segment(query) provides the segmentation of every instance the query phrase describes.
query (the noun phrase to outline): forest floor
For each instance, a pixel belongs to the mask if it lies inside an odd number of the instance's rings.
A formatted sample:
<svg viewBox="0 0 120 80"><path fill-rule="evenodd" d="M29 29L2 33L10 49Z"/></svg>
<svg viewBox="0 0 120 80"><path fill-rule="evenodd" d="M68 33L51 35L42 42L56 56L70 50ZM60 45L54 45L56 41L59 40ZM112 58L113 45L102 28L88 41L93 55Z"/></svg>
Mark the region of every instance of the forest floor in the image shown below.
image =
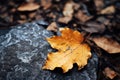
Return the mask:
<svg viewBox="0 0 120 80"><path fill-rule="evenodd" d="M85 38L85 42L87 42L91 47L96 52L99 57L98 76L98 80L120 80L120 1L118 0L1 0L0 3L0 29L5 30L5 29L9 29L17 25L35 21L39 20L43 20L49 23L49 26L46 26L45 29L53 31L55 34L59 28L62 27L66 27L66 26L72 29L80 31L84 36Z"/></svg>

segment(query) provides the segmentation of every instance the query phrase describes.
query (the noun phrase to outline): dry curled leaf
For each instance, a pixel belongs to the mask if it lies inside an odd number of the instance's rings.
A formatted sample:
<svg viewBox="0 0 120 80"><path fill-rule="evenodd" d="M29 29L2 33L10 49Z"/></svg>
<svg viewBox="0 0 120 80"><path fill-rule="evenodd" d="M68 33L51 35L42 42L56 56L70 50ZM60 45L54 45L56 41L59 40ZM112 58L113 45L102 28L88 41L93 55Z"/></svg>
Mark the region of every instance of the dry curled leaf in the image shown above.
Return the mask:
<svg viewBox="0 0 120 80"><path fill-rule="evenodd" d="M72 17L60 17L58 20L58 22L67 24L68 22L72 20Z"/></svg>
<svg viewBox="0 0 120 80"><path fill-rule="evenodd" d="M67 17L72 17L73 11L74 13L73 7L73 5L74 7L73 2L70 2L66 3L66 4L64 8L63 15Z"/></svg>
<svg viewBox="0 0 120 80"><path fill-rule="evenodd" d="M104 0L94 0L94 1L97 11L101 10L104 6L105 4L104 5Z"/></svg>
<svg viewBox="0 0 120 80"><path fill-rule="evenodd" d="M120 53L120 44L117 42L109 38L105 37L101 37L97 38L94 38L93 41L100 47L110 53Z"/></svg>
<svg viewBox="0 0 120 80"><path fill-rule="evenodd" d="M53 31L57 32L58 28L56 22L52 22L47 28L47 30Z"/></svg>
<svg viewBox="0 0 120 80"><path fill-rule="evenodd" d="M91 16L86 15L83 11L79 10L75 15L75 17L79 20L83 22L85 22L91 19L93 17Z"/></svg>
<svg viewBox="0 0 120 80"><path fill-rule="evenodd" d="M91 56L90 48L87 44L83 43L82 44L84 37L83 39L82 33L81 35L78 31L74 31L68 28L63 28L61 31L61 36L54 36L50 38L47 38L47 40L51 45L54 48L58 50L57 52L53 52L49 53L45 64L43 67L43 69L46 69L53 70L57 67L61 67L62 68L64 73L68 71L68 70L72 68L74 63L77 63L78 67L78 69L80 69L84 67L87 63L87 61Z"/></svg>
<svg viewBox="0 0 120 80"><path fill-rule="evenodd" d="M74 10L73 8L74 6L73 2L68 2L67 4L66 2L63 12L64 17L60 17L58 20L58 22L65 23L66 24L70 21L71 21L73 16Z"/></svg>
<svg viewBox="0 0 120 80"><path fill-rule="evenodd" d="M105 76L111 79L114 79L117 75L117 73L113 70L108 67L106 67L103 72Z"/></svg>
<svg viewBox="0 0 120 80"><path fill-rule="evenodd" d="M111 14L115 12L115 7L114 6L110 6L102 10L101 11L100 13L103 14Z"/></svg>
<svg viewBox="0 0 120 80"><path fill-rule="evenodd" d="M20 6L19 6L17 10L20 11L30 11L37 10L40 6L41 5L31 2L33 3L29 2L31 3L25 3Z"/></svg>
<svg viewBox="0 0 120 80"><path fill-rule="evenodd" d="M80 27L87 32L94 33L103 33L105 30L106 29L104 24L98 23L94 21L93 23L92 21L90 22L91 21L87 22L86 21L85 26Z"/></svg>
<svg viewBox="0 0 120 80"><path fill-rule="evenodd" d="M51 1L52 3L52 0L41 0L41 5L43 8L45 10L51 7L52 5Z"/></svg>

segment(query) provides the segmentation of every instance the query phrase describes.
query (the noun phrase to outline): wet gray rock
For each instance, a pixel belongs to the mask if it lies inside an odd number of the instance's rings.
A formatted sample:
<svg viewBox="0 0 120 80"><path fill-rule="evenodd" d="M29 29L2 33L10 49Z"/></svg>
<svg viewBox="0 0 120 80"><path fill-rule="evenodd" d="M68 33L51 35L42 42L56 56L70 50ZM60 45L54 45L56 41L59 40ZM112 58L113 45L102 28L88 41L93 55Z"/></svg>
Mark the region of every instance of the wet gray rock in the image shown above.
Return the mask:
<svg viewBox="0 0 120 80"><path fill-rule="evenodd" d="M92 54L93 54L91 59L89 59L88 64L86 67L79 71L78 72L77 67L78 66L74 65L74 68L67 73L63 74L60 68L53 71L45 70L43 70L41 69L44 64L45 60L47 56L47 53L52 51L52 49L48 43L45 39L47 37L49 37L53 35L52 32L45 30L43 26L45 25L49 25L45 22L43 21L39 21L37 22L29 23L22 25L17 26L13 28L8 32L5 34L0 35L0 80L96 80L97 76L96 74L97 72L97 68L98 60L97 56L93 51Z"/></svg>

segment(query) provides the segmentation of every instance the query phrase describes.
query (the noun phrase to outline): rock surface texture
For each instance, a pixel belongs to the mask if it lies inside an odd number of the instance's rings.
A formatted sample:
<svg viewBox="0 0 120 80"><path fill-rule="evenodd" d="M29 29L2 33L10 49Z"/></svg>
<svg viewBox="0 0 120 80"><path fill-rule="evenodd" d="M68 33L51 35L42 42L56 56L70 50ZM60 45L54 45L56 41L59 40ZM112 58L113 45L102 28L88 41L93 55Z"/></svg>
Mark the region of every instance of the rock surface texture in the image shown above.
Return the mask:
<svg viewBox="0 0 120 80"><path fill-rule="evenodd" d="M91 59L89 59L88 64L86 67L81 70L77 71L77 66L75 65L73 69L68 72L64 74L63 74L61 70L57 69L53 71L46 70L42 70L42 66L43 66L48 53L52 51L52 49L48 43L45 38L47 37L51 37L53 35L52 32L46 30L43 26L49 25L45 22L43 21L39 21L37 22L29 23L22 25L17 26L13 28L8 32L5 34L0 35L0 80L96 80L97 76L97 69L98 59L95 53L93 51L92 54L93 54Z"/></svg>

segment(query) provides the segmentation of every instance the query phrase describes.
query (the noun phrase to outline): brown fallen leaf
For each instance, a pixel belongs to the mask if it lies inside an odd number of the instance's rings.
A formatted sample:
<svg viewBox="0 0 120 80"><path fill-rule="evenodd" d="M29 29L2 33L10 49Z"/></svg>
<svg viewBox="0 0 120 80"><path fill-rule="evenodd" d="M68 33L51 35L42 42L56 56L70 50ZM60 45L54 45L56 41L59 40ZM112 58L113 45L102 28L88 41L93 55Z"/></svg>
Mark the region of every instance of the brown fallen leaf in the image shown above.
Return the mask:
<svg viewBox="0 0 120 80"><path fill-rule="evenodd" d="M68 22L72 20L72 17L60 17L58 20L58 22L67 24Z"/></svg>
<svg viewBox="0 0 120 80"><path fill-rule="evenodd" d="M87 32L94 33L103 33L104 32L106 28L105 25L100 23L94 22L88 21L90 22L86 22L84 27L83 25L81 28Z"/></svg>
<svg viewBox="0 0 120 80"><path fill-rule="evenodd" d="M47 38L47 41L52 45L50 46L58 50L57 52L53 52L49 53L45 64L43 67L43 69L46 69L53 70L57 67L61 67L62 68L64 73L68 71L68 70L72 68L74 63L77 63L78 67L78 69L80 69L84 67L87 63L87 61L91 56L90 48L87 44L83 43L82 44L84 37L83 39L82 33L81 35L78 31L74 31L68 28L63 28L61 31L61 36L54 36L50 38Z"/></svg>
<svg viewBox="0 0 120 80"><path fill-rule="evenodd" d="M52 22L47 28L47 30L49 30L57 32L58 30L58 28L56 22Z"/></svg>
<svg viewBox="0 0 120 80"><path fill-rule="evenodd" d="M30 17L28 18L34 18L36 16L36 12L32 12L31 13L30 12L28 16Z"/></svg>
<svg viewBox="0 0 120 80"><path fill-rule="evenodd" d="M79 10L75 15L76 18L83 22L85 22L92 18L92 16L89 16L83 13L83 11Z"/></svg>
<svg viewBox="0 0 120 80"><path fill-rule="evenodd" d="M104 5L104 0L94 0L95 6L96 6L96 10L99 11L103 8L105 4Z"/></svg>
<svg viewBox="0 0 120 80"><path fill-rule="evenodd" d="M51 4L52 0L41 0L41 5L43 8L45 10L52 6L52 2Z"/></svg>
<svg viewBox="0 0 120 80"><path fill-rule="evenodd" d="M100 47L105 50L109 53L120 53L120 44L119 43L115 41L110 38L104 37L101 37L97 38L93 38L93 41Z"/></svg>
<svg viewBox="0 0 120 80"><path fill-rule="evenodd" d="M64 16L59 18L58 21L59 22L67 24L68 22L72 20L73 15L74 11L73 6L74 8L74 3L73 2L69 2L67 3L66 3L64 8L63 13Z"/></svg>
<svg viewBox="0 0 120 80"><path fill-rule="evenodd" d="M39 4L32 2L27 2L29 3L25 3L19 6L17 10L20 11L31 11L36 10L41 6Z"/></svg>
<svg viewBox="0 0 120 80"><path fill-rule="evenodd" d="M74 6L73 2L69 2L67 3L66 3L63 11L63 15L67 17L72 17L73 11L74 13L73 6Z"/></svg>
<svg viewBox="0 0 120 80"><path fill-rule="evenodd" d="M110 23L110 19L104 18L106 17L100 16L102 17L97 18L97 20L95 20L105 25L109 25Z"/></svg>
<svg viewBox="0 0 120 80"><path fill-rule="evenodd" d="M110 14L115 13L115 7L114 6L110 6L100 11L101 14Z"/></svg>
<svg viewBox="0 0 120 80"><path fill-rule="evenodd" d="M75 10L77 10L82 6L78 3L73 2L73 9Z"/></svg>
<svg viewBox="0 0 120 80"><path fill-rule="evenodd" d="M103 72L103 74L107 77L111 79L114 79L117 75L117 73L113 70L108 67L106 67Z"/></svg>
<svg viewBox="0 0 120 80"><path fill-rule="evenodd" d="M54 19L56 18L56 15L52 12L46 15L47 16Z"/></svg>

